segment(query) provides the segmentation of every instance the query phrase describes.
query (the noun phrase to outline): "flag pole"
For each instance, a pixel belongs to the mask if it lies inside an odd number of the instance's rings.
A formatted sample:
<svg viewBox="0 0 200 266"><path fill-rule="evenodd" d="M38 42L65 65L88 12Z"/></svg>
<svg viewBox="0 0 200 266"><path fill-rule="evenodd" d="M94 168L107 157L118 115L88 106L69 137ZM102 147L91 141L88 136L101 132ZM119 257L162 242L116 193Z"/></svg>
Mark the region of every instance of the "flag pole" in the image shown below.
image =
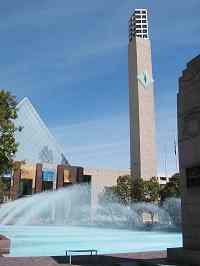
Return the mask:
<svg viewBox="0 0 200 266"><path fill-rule="evenodd" d="M165 173L165 177L167 177L167 150L166 145L165 143L164 150L164 163Z"/></svg>

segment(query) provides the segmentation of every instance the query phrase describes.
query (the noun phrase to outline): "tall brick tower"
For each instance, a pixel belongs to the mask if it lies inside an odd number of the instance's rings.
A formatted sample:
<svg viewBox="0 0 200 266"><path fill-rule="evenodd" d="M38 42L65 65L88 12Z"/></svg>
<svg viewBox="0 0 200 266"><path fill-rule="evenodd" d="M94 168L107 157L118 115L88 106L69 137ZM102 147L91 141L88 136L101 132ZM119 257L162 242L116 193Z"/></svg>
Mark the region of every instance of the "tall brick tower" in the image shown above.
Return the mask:
<svg viewBox="0 0 200 266"><path fill-rule="evenodd" d="M156 156L155 133L154 95L154 91L151 54L151 42L149 38L148 19L148 14L146 9L136 9L129 20L129 34L128 57L129 87L129 99L130 121L130 141L131 173L134 178L142 178L147 180L156 175Z"/></svg>

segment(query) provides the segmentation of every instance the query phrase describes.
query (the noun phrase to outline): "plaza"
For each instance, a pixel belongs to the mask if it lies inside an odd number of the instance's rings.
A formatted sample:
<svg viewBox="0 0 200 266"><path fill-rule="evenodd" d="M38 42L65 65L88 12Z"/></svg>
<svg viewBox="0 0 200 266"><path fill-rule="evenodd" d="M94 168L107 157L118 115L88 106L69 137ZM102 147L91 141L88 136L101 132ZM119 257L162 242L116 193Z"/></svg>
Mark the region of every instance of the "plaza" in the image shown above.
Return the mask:
<svg viewBox="0 0 200 266"><path fill-rule="evenodd" d="M81 57L78 51L67 58L68 66L63 73L64 68L47 64L44 72L38 63L39 74L38 81L45 80L42 76L47 70L48 89L44 95L41 87L36 93L27 91L22 93L19 98L4 90L0 91L1 160L0 193L0 266L87 265L146 266L150 265L161 266L196 266L200 265L199 202L200 168L199 164L200 100L199 86L200 82L200 55L196 56L196 51L189 56L189 49L185 50L190 60L185 60L180 51L179 56L187 66L183 71L177 57L177 65L170 63L180 77L177 95L177 106L174 101L168 106L159 106L160 102L156 103L156 96L161 101L161 88L157 89L157 81L164 72L170 81L170 68L166 71L167 64L162 63L162 71L158 71L158 62L163 60L153 55L158 41L151 36L150 18L153 17L151 8L137 8L133 11L129 8L129 14L118 20L123 11L119 8L117 12L117 24L113 16L112 40L111 49L114 54L116 42L114 35L115 28L128 20L128 35L126 46L118 42L121 59L116 56L112 58L112 72L105 64L101 71L97 71L90 56L98 52L98 48L85 53L88 59ZM117 116L119 116L121 108L120 103L128 108L125 113L129 133L123 139L123 124L117 123L115 134L109 132L110 124L104 117L108 109L111 114L115 105L106 110L106 104L116 100ZM123 96L119 90L121 82L126 85L119 72L116 76L114 68L118 66L118 61L121 69L126 69L127 95ZM76 74L81 72L77 66L77 60L80 60L82 72L87 72L87 64L92 65L92 71L82 79ZM60 81L61 75L75 66L75 75L68 76L65 85ZM97 113L103 118L104 127L99 126L98 115L96 124L88 122L89 117L94 117ZM81 84L84 80L89 82L96 81L94 91L88 90ZM103 141L95 142L90 133L94 128ZM173 120L177 127L169 123L169 110L178 115ZM79 10L83 25L90 18ZM106 91L100 84L113 84L112 79L118 81ZM160 123L158 117L163 114L163 109L168 114ZM93 22L96 34L101 32L95 23L98 11ZM57 83L51 86L52 68ZM95 87L102 93L102 102L100 94L95 99ZM76 101L72 101L70 88L73 88ZM48 29L54 29L55 37L59 27L55 29L52 23ZM128 156L123 151L124 146L129 147ZM130 167L122 162L130 158ZM98 55L98 63L106 60ZM68 39L64 46L77 38ZM64 115L69 125L63 124ZM111 169L106 169L101 165L109 165ZM55 26L60 20L59 15L55 21ZM56 55L53 62L60 62ZM108 73L112 76L111 80L106 78ZM115 98L112 90L116 85ZM125 56L125 51L128 56L128 65ZM166 103L169 95L165 92ZM60 84L52 94L53 88ZM79 87L80 96L75 89ZM80 122L84 121L82 131ZM160 151L164 144L164 152ZM176 95L175 87L172 94ZM38 29L42 30L39 22ZM77 24L70 24L76 28ZM125 57L126 67L123 62ZM60 45L58 52L62 50ZM172 138L172 144L168 145ZM122 165L126 166L123 171Z"/></svg>

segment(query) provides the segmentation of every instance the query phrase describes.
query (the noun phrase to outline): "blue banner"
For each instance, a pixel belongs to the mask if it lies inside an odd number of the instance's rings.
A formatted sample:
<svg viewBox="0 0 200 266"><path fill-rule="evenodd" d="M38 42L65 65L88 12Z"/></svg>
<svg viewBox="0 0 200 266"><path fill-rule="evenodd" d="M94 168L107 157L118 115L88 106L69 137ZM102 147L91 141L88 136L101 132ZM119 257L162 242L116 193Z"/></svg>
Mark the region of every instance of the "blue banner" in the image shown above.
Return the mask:
<svg viewBox="0 0 200 266"><path fill-rule="evenodd" d="M12 172L8 170L4 172L3 177L8 178L12 178Z"/></svg>
<svg viewBox="0 0 200 266"><path fill-rule="evenodd" d="M49 170L44 170L43 173L43 180L46 181L55 181L56 179L56 175L55 171Z"/></svg>

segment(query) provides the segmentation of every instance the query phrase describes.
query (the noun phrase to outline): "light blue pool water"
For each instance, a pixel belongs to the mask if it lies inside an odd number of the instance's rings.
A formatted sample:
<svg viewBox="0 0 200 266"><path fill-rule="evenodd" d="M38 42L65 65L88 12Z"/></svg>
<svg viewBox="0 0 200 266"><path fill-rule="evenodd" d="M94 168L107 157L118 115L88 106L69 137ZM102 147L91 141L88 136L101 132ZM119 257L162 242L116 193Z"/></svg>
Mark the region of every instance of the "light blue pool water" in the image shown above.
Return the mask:
<svg viewBox="0 0 200 266"><path fill-rule="evenodd" d="M5 235L11 239L11 256L40 256L61 255L65 255L65 251L68 249L97 249L99 253L111 253L134 252L144 251L163 250L172 247L178 247L182 246L182 234L178 233L156 232L150 232L114 229L94 228L90 227L60 226L0 226L0 234Z"/></svg>

